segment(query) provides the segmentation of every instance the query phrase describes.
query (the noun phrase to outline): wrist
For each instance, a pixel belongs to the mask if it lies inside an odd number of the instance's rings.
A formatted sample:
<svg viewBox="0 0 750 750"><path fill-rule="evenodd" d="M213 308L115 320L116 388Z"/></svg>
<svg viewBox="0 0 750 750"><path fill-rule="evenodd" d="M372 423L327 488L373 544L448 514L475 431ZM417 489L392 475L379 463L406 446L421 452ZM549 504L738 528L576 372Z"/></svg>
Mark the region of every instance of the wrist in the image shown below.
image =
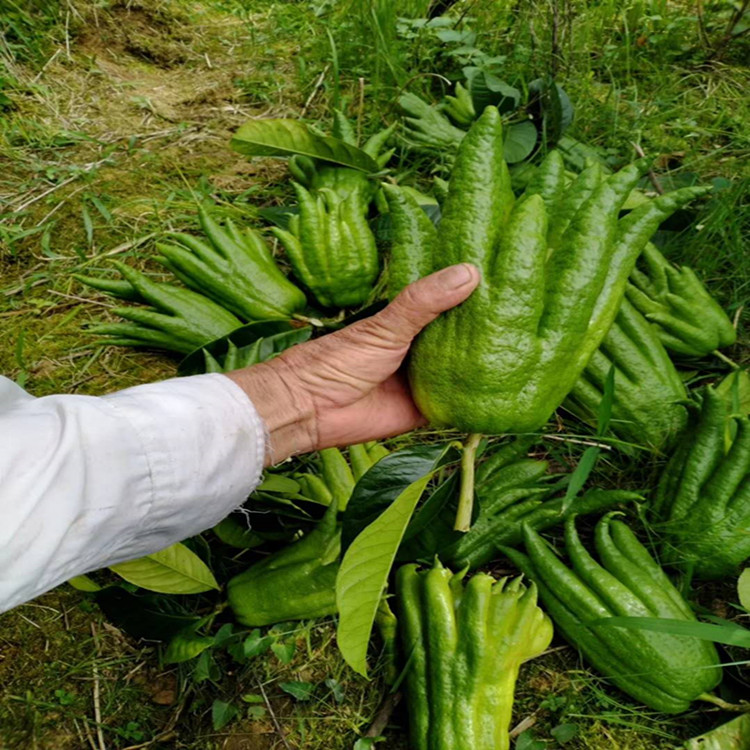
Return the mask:
<svg viewBox="0 0 750 750"><path fill-rule="evenodd" d="M245 391L268 430L268 440L264 466L277 464L290 456L315 450L317 435L315 410L311 400L283 358L277 359L225 374Z"/></svg>

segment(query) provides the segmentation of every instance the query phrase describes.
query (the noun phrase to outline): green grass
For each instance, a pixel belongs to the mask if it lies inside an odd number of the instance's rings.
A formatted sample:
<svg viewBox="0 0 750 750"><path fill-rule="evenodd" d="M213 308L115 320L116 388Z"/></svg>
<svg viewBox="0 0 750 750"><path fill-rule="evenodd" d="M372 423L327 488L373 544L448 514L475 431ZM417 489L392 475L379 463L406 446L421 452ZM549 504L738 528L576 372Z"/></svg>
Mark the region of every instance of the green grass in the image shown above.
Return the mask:
<svg viewBox="0 0 750 750"><path fill-rule="evenodd" d="M402 87L439 97L444 84L429 73L457 74L451 46L425 30L408 41L398 37L394 19L409 6L387 0L340 3L208 0L200 4L163 0L51 0L29 4L0 0L0 95L0 200L10 206L0 220L0 372L21 381L35 396L58 392L98 394L175 374L176 361L154 353L100 348L84 327L107 316L113 303L72 281L72 272L105 272L112 257L159 272L147 259L155 237L167 230L195 227L195 199L214 202L222 213L254 221L258 206L278 204L289 195L284 164L271 160L244 161L226 147L230 132L250 116L299 116L327 127L329 106L337 102L357 115L362 77L366 131L394 120L393 101ZM476 31L476 47L505 59L504 77L520 84L553 71L576 104L573 136L604 147L615 165L632 158L632 140L658 159L656 172L665 184L697 175L721 188L682 232L664 237L670 258L694 266L732 315L739 314L740 342L727 354L747 363L746 311L750 286L750 259L742 249L748 235L748 71L739 64L747 50L748 35L722 47L721 23L701 31L692 6L660 3L575 3L458 3L454 10L457 31ZM78 749L96 742L95 689L107 747L123 748L158 738L152 748L283 748L269 706L293 748L348 749L372 719L383 694L382 684L362 681L343 665L335 648L333 624L304 624L283 637L296 650L289 665L270 653L238 666L224 652L217 657L222 679L195 684L191 666L161 666L159 646L136 642L113 628L84 596L65 587L0 617L0 748ZM670 719L644 711L584 669L570 647L562 647L523 668L514 718L550 746L557 726L576 723L578 731L565 748L671 748L726 716L710 708ZM600 484L650 485L659 464L643 460L635 472L629 459L607 453L593 472ZM732 587L701 586L697 601L717 614L731 615ZM581 454L579 444L548 440L543 445L555 466L573 467ZM212 726L211 705L216 698L241 706L243 714L217 732ZM280 688L280 682L312 682L316 687L309 701L296 701ZM384 748L403 748L404 713L395 711ZM240 696L260 693L259 683L267 695L263 715ZM718 373L717 362L703 362L698 376ZM551 13L558 7L558 35L553 44ZM706 6L719 21L724 4ZM418 164L406 159L400 168L413 171Z"/></svg>

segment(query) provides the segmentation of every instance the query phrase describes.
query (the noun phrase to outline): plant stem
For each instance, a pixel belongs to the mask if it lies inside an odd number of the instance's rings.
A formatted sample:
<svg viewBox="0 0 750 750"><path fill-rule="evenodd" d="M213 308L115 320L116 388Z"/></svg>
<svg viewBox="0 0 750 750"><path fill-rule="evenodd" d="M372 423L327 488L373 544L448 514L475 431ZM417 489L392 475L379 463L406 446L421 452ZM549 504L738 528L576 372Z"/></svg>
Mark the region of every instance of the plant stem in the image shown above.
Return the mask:
<svg viewBox="0 0 750 750"><path fill-rule="evenodd" d="M730 358L725 355L718 350L713 350L712 354L723 361L728 364L734 369L740 369L740 366Z"/></svg>
<svg viewBox="0 0 750 750"><path fill-rule="evenodd" d="M475 433L469 435L463 447L461 466L462 473L458 508L454 527L456 531L466 532L470 529L473 507L474 495L475 461L476 454L482 435Z"/></svg>
<svg viewBox="0 0 750 750"><path fill-rule="evenodd" d="M744 702L737 704L729 703L718 697L710 693L703 693L696 697L700 700L711 703L725 710L736 712L746 713L750 712L750 703Z"/></svg>

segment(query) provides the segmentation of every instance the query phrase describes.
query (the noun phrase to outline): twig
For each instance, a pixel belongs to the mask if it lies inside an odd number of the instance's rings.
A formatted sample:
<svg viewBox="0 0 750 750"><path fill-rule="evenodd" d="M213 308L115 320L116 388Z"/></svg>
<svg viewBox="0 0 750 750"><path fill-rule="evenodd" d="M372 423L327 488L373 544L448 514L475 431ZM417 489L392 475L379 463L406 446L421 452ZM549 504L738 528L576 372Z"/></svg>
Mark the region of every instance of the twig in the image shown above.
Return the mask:
<svg viewBox="0 0 750 750"><path fill-rule="evenodd" d="M613 446L595 441L567 437L549 434L541 436L545 439L549 439L575 444L601 448L602 449L611 451Z"/></svg>
<svg viewBox="0 0 750 750"><path fill-rule="evenodd" d="M302 119L305 115L307 110L323 84L326 75L331 65L327 64L316 80L312 91L308 97L300 113L299 119Z"/></svg>
<svg viewBox="0 0 750 750"><path fill-rule="evenodd" d="M732 368L736 370L741 369L739 364L738 364L718 350L715 350L711 353L716 357L732 367Z"/></svg>
<svg viewBox="0 0 750 750"><path fill-rule="evenodd" d="M381 736L383 731L387 725L389 721L393 711L401 699L401 692L393 694L388 694L379 708L370 726L364 736L367 738L373 738Z"/></svg>
<svg viewBox="0 0 750 750"><path fill-rule="evenodd" d="M657 193L660 195L664 194L664 190L658 179L655 174L651 168L649 168L648 173L649 179ZM636 152L637 155L642 158L646 156L643 150L640 145L634 142L630 142Z"/></svg>
<svg viewBox="0 0 750 750"><path fill-rule="evenodd" d="M81 175L76 174L57 184L35 197L13 209L13 213L17 213L29 207L29 206L53 192L75 180Z"/></svg>
<svg viewBox="0 0 750 750"><path fill-rule="evenodd" d="M258 679L258 685L267 709L275 728L287 750L291 750L290 746L272 708L262 684L262 682Z"/></svg>
<svg viewBox="0 0 750 750"><path fill-rule="evenodd" d="M84 745L84 736L79 726L78 721L74 716L73 720L76 732L83 748ZM92 750L96 750L96 747L93 742L93 738L91 737L90 732L86 725L86 739L89 743Z"/></svg>
<svg viewBox="0 0 750 750"><path fill-rule="evenodd" d="M93 692L94 715L96 726L96 732L99 750L106 750L102 729L102 725L100 701L100 684L97 663L97 659L99 655L99 645L95 625L92 621L90 625L91 631L95 646L95 657L92 665L93 681L94 679Z"/></svg>
<svg viewBox="0 0 750 750"><path fill-rule="evenodd" d="M112 307L109 304L102 302L89 298L85 298L80 296L63 293L52 289L47 291L51 294L62 297L66 299L77 301L89 304L92 304L108 308Z"/></svg>
<svg viewBox="0 0 750 750"><path fill-rule="evenodd" d="M537 723L536 712L520 721L515 727L510 730L509 735L510 738L514 738L521 734L524 731L532 727Z"/></svg>
<svg viewBox="0 0 750 750"><path fill-rule="evenodd" d="M36 76L32 80L32 84L35 84L40 78L49 65L56 59L61 52L61 48L58 48L50 58L44 65L40 70Z"/></svg>

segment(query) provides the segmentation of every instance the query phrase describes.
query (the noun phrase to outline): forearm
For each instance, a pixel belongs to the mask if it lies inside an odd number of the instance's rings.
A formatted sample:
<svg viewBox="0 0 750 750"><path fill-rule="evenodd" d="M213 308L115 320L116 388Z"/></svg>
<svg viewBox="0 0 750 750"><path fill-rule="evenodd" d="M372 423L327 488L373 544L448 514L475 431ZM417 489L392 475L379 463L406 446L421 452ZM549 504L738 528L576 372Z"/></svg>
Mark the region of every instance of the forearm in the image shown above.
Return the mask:
<svg viewBox="0 0 750 750"><path fill-rule="evenodd" d="M315 450L318 442L316 413L311 401L297 384L294 376L284 358L278 357L268 362L227 373L228 377L239 386L254 405L266 427L268 443L265 462L266 466L277 463L290 456Z"/></svg>
<svg viewBox="0 0 750 750"><path fill-rule="evenodd" d="M219 374L178 379L130 389L103 397L61 396L33 399L12 383L0 377L0 551L0 611L43 592L75 575L153 552L212 526L244 500L260 479L265 451L265 438L262 420L244 394Z"/></svg>

